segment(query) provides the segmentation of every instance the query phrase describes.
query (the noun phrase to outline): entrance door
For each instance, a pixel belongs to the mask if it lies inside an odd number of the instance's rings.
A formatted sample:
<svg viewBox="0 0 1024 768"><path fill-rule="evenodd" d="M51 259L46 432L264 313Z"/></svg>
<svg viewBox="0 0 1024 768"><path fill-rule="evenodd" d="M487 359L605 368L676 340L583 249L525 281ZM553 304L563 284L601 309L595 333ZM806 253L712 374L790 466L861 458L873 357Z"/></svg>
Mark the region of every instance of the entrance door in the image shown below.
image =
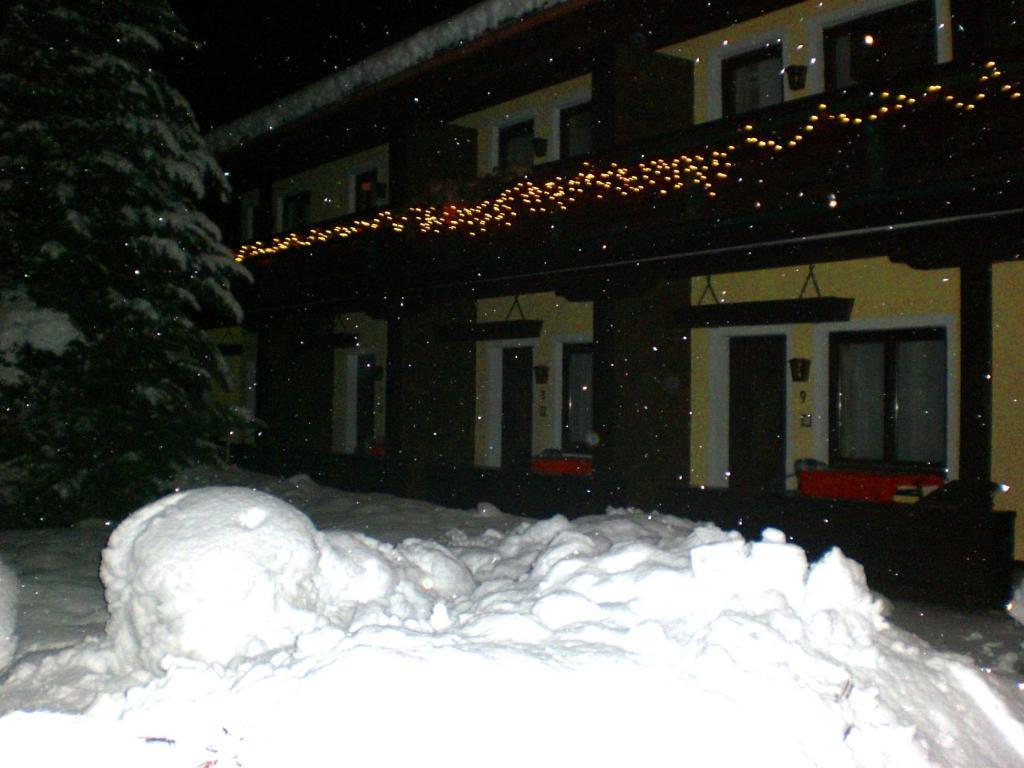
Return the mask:
<svg viewBox="0 0 1024 768"><path fill-rule="evenodd" d="M531 348L505 348L503 352L502 383L501 454L503 468L525 470L529 468L532 451L532 434L533 356Z"/></svg>
<svg viewBox="0 0 1024 768"><path fill-rule="evenodd" d="M786 338L781 335L730 338L729 351L729 488L756 492L782 492L785 487L786 461L785 397L786 389Z"/></svg>
<svg viewBox="0 0 1024 768"><path fill-rule="evenodd" d="M364 454L374 438L374 419L376 364L376 357L373 353L358 356L356 383L356 453Z"/></svg>

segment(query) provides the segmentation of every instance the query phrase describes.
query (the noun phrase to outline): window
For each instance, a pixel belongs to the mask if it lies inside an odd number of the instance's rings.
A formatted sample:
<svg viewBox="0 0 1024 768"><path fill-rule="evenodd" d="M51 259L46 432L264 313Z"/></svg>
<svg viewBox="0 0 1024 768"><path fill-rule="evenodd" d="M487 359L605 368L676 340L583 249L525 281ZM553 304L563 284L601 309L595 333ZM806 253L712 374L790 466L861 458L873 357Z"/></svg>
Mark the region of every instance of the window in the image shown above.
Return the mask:
<svg viewBox="0 0 1024 768"><path fill-rule="evenodd" d="M560 158L564 159L584 155L589 155L592 151L592 112L590 102L561 110L560 115Z"/></svg>
<svg viewBox="0 0 1024 768"><path fill-rule="evenodd" d="M593 437L593 344L568 344L563 346L563 451L587 453L591 452Z"/></svg>
<svg viewBox="0 0 1024 768"><path fill-rule="evenodd" d="M826 58L826 85L828 89L844 88L857 83L883 80L902 70L920 68L936 63L936 45L933 0L923 0L857 19L848 23L826 29L824 33L824 46Z"/></svg>
<svg viewBox="0 0 1024 768"><path fill-rule="evenodd" d="M534 155L533 141L534 135L534 128L533 119L500 128L499 133L499 169L506 170L532 166Z"/></svg>
<svg viewBox="0 0 1024 768"><path fill-rule="evenodd" d="M283 198L281 206L281 230L288 231L297 229L310 225L310 193L308 190L289 195Z"/></svg>
<svg viewBox="0 0 1024 768"><path fill-rule="evenodd" d="M244 242L255 238L256 222L256 215L257 203L252 200L243 202L242 209L241 238Z"/></svg>
<svg viewBox="0 0 1024 768"><path fill-rule="evenodd" d="M778 104L783 101L782 56L782 48L780 44L772 44L749 53L737 56L724 60L722 64L722 80L723 116L732 116Z"/></svg>
<svg viewBox="0 0 1024 768"><path fill-rule="evenodd" d="M858 463L904 464L944 468L946 463L946 391L947 383L945 330L940 328L894 331L833 333L830 338L830 458L833 464Z"/></svg>
<svg viewBox="0 0 1024 768"><path fill-rule="evenodd" d="M371 168L355 175L354 180L354 197L353 212L358 214L373 211L378 207L378 193L379 181L377 168Z"/></svg>

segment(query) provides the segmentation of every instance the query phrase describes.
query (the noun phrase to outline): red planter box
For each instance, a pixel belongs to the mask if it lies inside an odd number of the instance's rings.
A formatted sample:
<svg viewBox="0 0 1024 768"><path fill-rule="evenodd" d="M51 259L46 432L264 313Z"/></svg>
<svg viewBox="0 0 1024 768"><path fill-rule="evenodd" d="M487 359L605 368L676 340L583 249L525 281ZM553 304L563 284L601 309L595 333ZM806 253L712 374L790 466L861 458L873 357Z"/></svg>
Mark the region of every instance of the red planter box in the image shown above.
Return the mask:
<svg viewBox="0 0 1024 768"><path fill-rule="evenodd" d="M946 480L941 473L925 472L910 472L904 473L874 472L867 470L807 470L799 473L799 489L802 496L892 503L898 490L910 488L919 489L942 486Z"/></svg>
<svg viewBox="0 0 1024 768"><path fill-rule="evenodd" d="M592 459L585 457L568 457L566 458L533 458L531 464L531 469L533 473L548 475L583 476L590 476L593 471Z"/></svg>

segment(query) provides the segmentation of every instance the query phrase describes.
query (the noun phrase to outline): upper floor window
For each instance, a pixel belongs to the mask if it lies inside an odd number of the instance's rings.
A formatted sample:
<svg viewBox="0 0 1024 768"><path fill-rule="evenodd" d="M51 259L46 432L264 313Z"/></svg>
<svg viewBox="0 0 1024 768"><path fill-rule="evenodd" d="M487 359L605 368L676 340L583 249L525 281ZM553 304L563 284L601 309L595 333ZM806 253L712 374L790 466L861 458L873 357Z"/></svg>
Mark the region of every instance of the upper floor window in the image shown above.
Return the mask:
<svg viewBox="0 0 1024 768"><path fill-rule="evenodd" d="M498 140L498 163L499 169L504 170L520 167L529 167L533 166L534 152L533 140L534 136L534 123L532 119L499 128Z"/></svg>
<svg viewBox="0 0 1024 768"><path fill-rule="evenodd" d="M311 221L310 191L306 190L285 196L282 200L281 207L281 229L287 231L301 228L309 225Z"/></svg>
<svg viewBox="0 0 1024 768"><path fill-rule="evenodd" d="M732 116L778 104L783 101L782 52L782 44L771 44L748 53L725 59L722 63L722 82L723 116Z"/></svg>
<svg viewBox="0 0 1024 768"><path fill-rule="evenodd" d="M590 453L592 449L593 437L593 344L566 344L563 348L563 451L568 452Z"/></svg>
<svg viewBox="0 0 1024 768"><path fill-rule="evenodd" d="M378 193L380 185L378 168L371 168L354 175L354 195L353 212L358 214L374 211L378 206Z"/></svg>
<svg viewBox="0 0 1024 768"><path fill-rule="evenodd" d="M592 104L588 102L561 110L559 119L560 129L560 157L563 159L590 154L593 148L592 135Z"/></svg>
<svg viewBox="0 0 1024 768"><path fill-rule="evenodd" d="M245 241L254 239L256 235L256 220L257 202L253 200L245 200L242 204L241 239Z"/></svg>
<svg viewBox="0 0 1024 768"><path fill-rule="evenodd" d="M830 340L830 457L833 463L871 463L924 465L944 468L946 463L946 397L947 379L945 330L940 327L908 330L832 333Z"/></svg>
<svg viewBox="0 0 1024 768"><path fill-rule="evenodd" d="M850 22L829 28L824 31L824 47L826 58L826 86L830 89L842 88L865 81L880 81L902 70L910 70L934 64L936 60L936 43L933 0L919 0L892 9L856 19Z"/></svg>

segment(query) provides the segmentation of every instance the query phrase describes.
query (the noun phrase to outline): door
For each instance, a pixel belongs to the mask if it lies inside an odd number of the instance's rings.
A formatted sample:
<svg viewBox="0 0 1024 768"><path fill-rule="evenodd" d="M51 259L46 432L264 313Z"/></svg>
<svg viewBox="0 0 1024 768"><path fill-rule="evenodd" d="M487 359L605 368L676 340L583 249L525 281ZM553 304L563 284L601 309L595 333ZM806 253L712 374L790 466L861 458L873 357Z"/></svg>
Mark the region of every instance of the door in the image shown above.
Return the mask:
<svg viewBox="0 0 1024 768"><path fill-rule="evenodd" d="M365 354L358 357L356 384L356 453L364 454L374 439L375 382L377 377L376 356L372 354Z"/></svg>
<svg viewBox="0 0 1024 768"><path fill-rule="evenodd" d="M729 350L729 488L754 492L782 492L785 487L786 461L785 397L786 389L786 337L781 335L730 338Z"/></svg>
<svg viewBox="0 0 1024 768"><path fill-rule="evenodd" d="M501 451L502 467L507 469L528 470L532 453L533 371L533 356L531 348L507 348L503 350L502 385Z"/></svg>

